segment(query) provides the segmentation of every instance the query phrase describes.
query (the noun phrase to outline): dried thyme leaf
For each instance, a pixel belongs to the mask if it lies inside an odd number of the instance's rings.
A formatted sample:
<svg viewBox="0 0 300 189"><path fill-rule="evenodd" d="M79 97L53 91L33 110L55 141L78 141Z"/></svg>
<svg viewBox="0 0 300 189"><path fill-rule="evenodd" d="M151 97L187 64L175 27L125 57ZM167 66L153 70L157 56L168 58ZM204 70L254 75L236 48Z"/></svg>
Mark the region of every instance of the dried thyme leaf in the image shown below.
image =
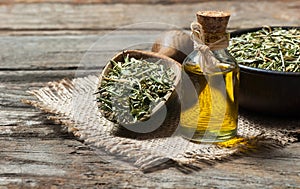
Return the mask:
<svg viewBox="0 0 300 189"><path fill-rule="evenodd" d="M173 70L160 63L161 60L154 62L150 62L142 59L138 60L127 55L124 59L124 62L116 62L111 59L112 68L106 76L103 76L103 81L97 92L98 96L97 100L100 104L99 107L104 116L113 121L119 123L123 123L127 124L148 119L154 107L160 102L164 100L163 97L170 91L174 89L173 83L174 85L175 74Z"/></svg>
<svg viewBox="0 0 300 189"><path fill-rule="evenodd" d="M235 57L238 63L244 65L252 67L276 71L291 72L300 72L300 30L295 28L293 29L288 29L276 28L272 29L269 27L265 27L261 29L262 30L241 35L241 36L232 38L228 49L234 58Z"/></svg>

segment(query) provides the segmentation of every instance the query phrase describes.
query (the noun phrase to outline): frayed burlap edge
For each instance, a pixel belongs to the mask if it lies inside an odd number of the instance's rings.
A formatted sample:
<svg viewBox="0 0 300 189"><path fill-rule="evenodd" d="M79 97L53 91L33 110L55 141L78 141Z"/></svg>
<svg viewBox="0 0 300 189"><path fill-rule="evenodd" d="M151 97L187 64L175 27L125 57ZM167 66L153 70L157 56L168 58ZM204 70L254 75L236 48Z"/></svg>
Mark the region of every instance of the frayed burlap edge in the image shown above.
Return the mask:
<svg viewBox="0 0 300 189"><path fill-rule="evenodd" d="M97 106L95 92L97 88L98 80L97 76L91 75L86 77L72 79L74 80L65 79L55 82L49 82L47 86L36 90L28 91L38 100L23 100L24 103L29 104L51 114L50 119L67 127L68 131L72 133L86 144L98 148L104 149L113 154L123 156L124 160L129 160L136 166L145 171L150 170L156 167L161 168L171 164L182 171L189 171L199 168L204 165L208 165L213 164L218 161L229 159L234 156L248 153L260 147L267 149L286 145L298 139L291 135L293 127L300 127L299 120L282 120L278 119L272 120L265 120L252 115L240 115L238 122L238 136L246 139L239 144L223 147L219 145L211 144L197 144L186 140L179 136L175 136L158 138L153 137L145 140L141 140L113 135L112 131L118 126L104 118L99 112Z"/></svg>

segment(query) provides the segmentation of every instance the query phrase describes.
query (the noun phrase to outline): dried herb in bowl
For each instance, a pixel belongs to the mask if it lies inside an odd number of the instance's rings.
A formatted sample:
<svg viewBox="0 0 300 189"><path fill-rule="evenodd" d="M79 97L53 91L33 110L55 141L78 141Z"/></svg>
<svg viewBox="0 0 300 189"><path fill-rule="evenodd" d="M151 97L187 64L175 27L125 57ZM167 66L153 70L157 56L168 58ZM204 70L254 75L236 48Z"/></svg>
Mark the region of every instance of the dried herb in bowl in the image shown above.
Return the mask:
<svg viewBox="0 0 300 189"><path fill-rule="evenodd" d="M154 107L159 103L165 99L163 98L166 94L174 89L174 84L175 74L173 70L160 63L161 59L154 61L146 59L138 59L131 57L127 54L122 62L116 62L112 60L109 62L113 65L108 73L109 74L101 76L103 80L97 92L99 95L97 99L99 103L99 107L104 116L110 120L118 123L129 124L148 119Z"/></svg>
<svg viewBox="0 0 300 189"><path fill-rule="evenodd" d="M234 58L235 57L239 64L252 67L257 68L276 71L289 72L300 72L300 29L294 28L286 29L278 28L265 27L255 32L250 32L231 39L229 48L228 49Z"/></svg>

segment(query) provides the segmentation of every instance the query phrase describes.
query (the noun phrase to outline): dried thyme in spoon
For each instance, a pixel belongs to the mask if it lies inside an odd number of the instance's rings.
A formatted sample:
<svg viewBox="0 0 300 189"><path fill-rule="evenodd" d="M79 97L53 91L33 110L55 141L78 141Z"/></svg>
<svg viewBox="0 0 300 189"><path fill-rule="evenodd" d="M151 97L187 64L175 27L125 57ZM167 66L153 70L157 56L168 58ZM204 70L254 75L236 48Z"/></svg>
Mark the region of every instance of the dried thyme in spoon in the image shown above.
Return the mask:
<svg viewBox="0 0 300 189"><path fill-rule="evenodd" d="M240 64L256 68L259 68L268 70L288 72L300 72L300 30L295 28L291 29L274 28L266 27L260 29L262 30L241 35L241 36L232 38L228 50L236 59Z"/></svg>
<svg viewBox="0 0 300 189"><path fill-rule="evenodd" d="M148 119L153 109L157 104L165 99L163 98L166 94L174 89L175 72L163 64L162 65L161 60L153 62L142 59L138 60L127 55L124 59L124 62L116 62L111 59L112 68L106 76L102 76L103 80L97 92L98 96L97 100L99 103L99 108L106 118L117 123L127 124Z"/></svg>

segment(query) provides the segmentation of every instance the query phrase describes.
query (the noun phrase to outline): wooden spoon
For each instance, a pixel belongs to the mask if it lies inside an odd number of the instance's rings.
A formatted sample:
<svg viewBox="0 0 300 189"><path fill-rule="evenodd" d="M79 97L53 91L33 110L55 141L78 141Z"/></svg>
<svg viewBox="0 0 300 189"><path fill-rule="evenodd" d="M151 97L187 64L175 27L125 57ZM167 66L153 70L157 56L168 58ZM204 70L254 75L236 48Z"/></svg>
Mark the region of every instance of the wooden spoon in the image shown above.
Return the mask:
<svg viewBox="0 0 300 189"><path fill-rule="evenodd" d="M169 68L173 70L175 74L175 78L172 90L167 93L164 97L164 101L162 101L155 106L152 111L150 115L148 120L139 121L135 123L117 123L120 125L124 126L128 129L133 130L136 132L144 132L142 133L150 132L156 129L160 126L165 119L168 111L171 111L170 105L175 102L178 102L178 96L176 92L176 88L178 87L181 75L181 65L176 61L164 55L152 52L143 51L137 50L128 50L121 52L116 55L111 59L117 62L124 62L124 57L128 56L137 59L152 60L150 61L155 62L161 59L160 63L165 65ZM98 86L100 87L103 80L103 76L106 76L110 71L112 67L111 61L109 61L104 68L100 77ZM141 126L144 128L140 131ZM110 120L112 118L105 117ZM101 109L99 107L100 111L101 113Z"/></svg>

